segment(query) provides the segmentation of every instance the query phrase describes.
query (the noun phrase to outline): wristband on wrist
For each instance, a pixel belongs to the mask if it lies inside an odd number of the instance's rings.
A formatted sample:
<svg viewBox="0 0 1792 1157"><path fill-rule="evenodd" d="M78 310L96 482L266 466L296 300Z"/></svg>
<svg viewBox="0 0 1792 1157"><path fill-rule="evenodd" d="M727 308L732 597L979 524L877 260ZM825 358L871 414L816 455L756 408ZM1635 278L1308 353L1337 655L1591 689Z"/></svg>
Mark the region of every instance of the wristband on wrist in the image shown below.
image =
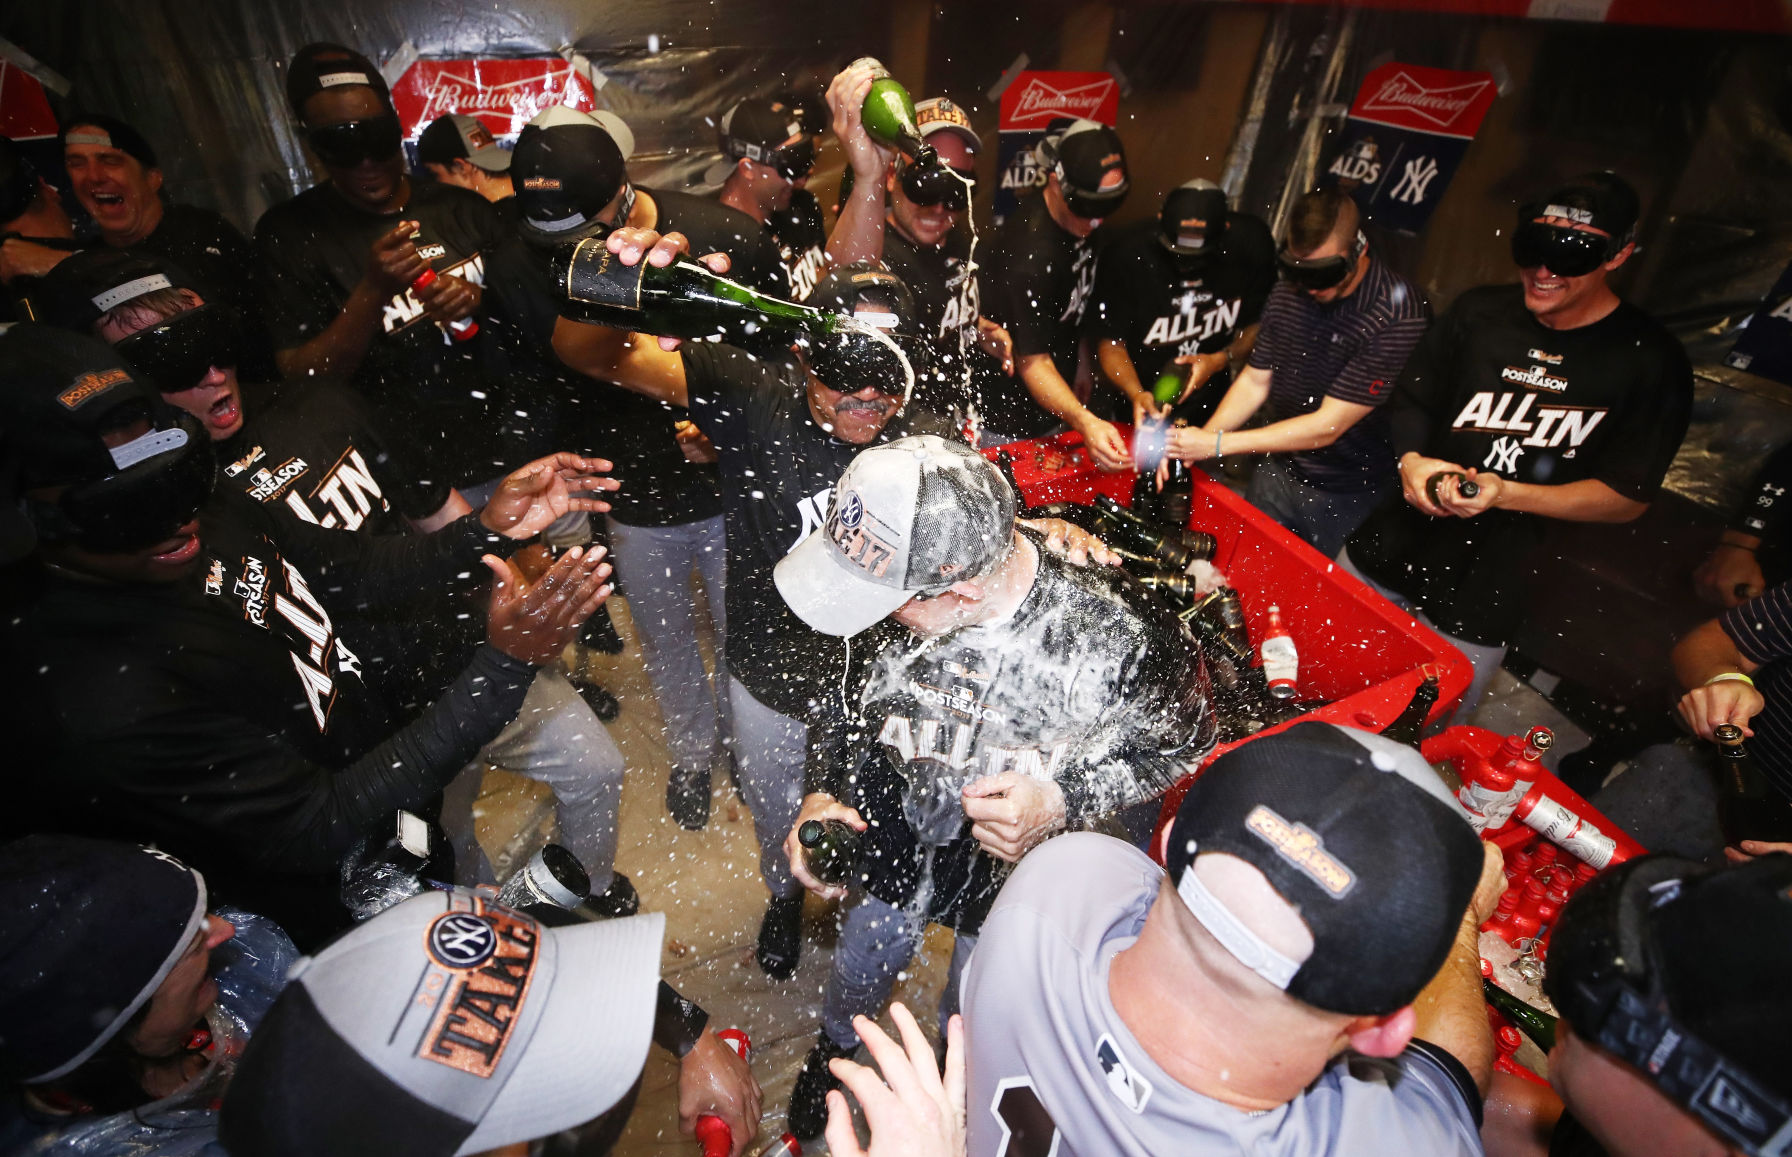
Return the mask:
<svg viewBox="0 0 1792 1157"><path fill-rule="evenodd" d="M1215 445L1214 456L1216 460L1221 457L1221 446L1223 435L1223 431L1215 431Z"/></svg>
<svg viewBox="0 0 1792 1157"><path fill-rule="evenodd" d="M1747 684L1752 688L1756 686L1750 676L1740 671L1726 671L1713 676L1706 681L1704 685L1709 686L1720 682L1737 681Z"/></svg>
<svg viewBox="0 0 1792 1157"><path fill-rule="evenodd" d="M701 1037L708 1023L709 1017L706 1011L680 994L662 979L658 987L652 1040L681 1059L688 1054Z"/></svg>

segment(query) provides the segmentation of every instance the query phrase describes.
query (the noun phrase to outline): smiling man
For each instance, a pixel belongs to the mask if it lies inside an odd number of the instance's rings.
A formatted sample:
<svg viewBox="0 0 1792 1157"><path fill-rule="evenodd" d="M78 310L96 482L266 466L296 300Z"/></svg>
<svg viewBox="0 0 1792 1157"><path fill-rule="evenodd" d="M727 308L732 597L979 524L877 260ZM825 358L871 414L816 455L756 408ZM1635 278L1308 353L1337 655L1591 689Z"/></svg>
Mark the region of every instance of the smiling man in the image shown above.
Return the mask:
<svg viewBox="0 0 1792 1157"><path fill-rule="evenodd" d="M1629 522L1645 513L1687 429L1692 394L1691 367L1680 345L1659 323L1619 298L1608 282L1634 251L1640 200L1629 184L1612 172L1585 175L1520 208L1511 246L1520 284L1484 287L1465 293L1425 336L1402 372L1387 410L1403 494L1388 497L1367 519L1337 557L1446 634L1473 662L1477 673L1456 718L1473 711L1524 614L1524 577L1550 518L1570 522ZM1439 473L1463 476L1477 487L1470 498L1454 478L1439 479L1434 499L1429 484Z"/></svg>

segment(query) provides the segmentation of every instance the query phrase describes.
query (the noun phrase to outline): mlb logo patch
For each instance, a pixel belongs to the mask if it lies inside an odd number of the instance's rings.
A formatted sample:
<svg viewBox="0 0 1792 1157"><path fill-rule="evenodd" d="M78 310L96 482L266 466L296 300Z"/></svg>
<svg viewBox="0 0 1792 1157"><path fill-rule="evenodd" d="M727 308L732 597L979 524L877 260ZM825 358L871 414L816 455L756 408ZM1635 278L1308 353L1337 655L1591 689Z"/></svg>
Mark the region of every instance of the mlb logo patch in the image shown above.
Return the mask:
<svg viewBox="0 0 1792 1157"><path fill-rule="evenodd" d="M1111 1034L1104 1034L1097 1043L1096 1061L1103 1073L1109 1089L1126 1107L1136 1114L1143 1112L1152 1092L1152 1085L1128 1064Z"/></svg>

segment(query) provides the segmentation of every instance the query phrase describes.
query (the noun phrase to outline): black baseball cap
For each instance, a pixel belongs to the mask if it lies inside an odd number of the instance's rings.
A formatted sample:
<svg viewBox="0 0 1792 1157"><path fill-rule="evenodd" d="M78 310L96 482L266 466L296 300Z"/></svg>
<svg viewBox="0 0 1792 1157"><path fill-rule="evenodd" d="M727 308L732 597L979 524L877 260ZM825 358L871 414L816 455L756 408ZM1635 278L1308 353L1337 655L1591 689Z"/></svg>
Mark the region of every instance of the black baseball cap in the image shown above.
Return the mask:
<svg viewBox="0 0 1792 1157"><path fill-rule="evenodd" d="M195 515L211 493L217 471L209 442L197 420L163 402L155 385L133 370L114 349L97 339L37 323L20 323L0 336L0 431L4 431L5 457L18 467L20 491L63 487L54 504L27 498L26 510L41 540L73 540L98 551L128 551L166 540ZM147 429L126 443L108 447L104 435L147 420Z"/></svg>
<svg viewBox="0 0 1792 1157"><path fill-rule="evenodd" d="M626 156L608 129L593 115L561 105L538 114L522 131L512 154L511 174L519 212L519 228L527 238L546 243L568 243L585 238L607 228L597 217L627 184Z"/></svg>
<svg viewBox="0 0 1792 1157"><path fill-rule="evenodd" d="M1114 129L1093 120L1082 119L1075 121L1048 139L1048 153L1052 170L1058 175L1061 187L1072 212L1086 219L1107 217L1120 207L1130 189L1130 179L1121 138Z"/></svg>
<svg viewBox="0 0 1792 1157"><path fill-rule="evenodd" d="M39 176L35 168L11 139L0 136L0 227L10 223L31 208L40 191Z"/></svg>
<svg viewBox="0 0 1792 1157"><path fill-rule="evenodd" d="M146 169L159 168L156 153L146 138L132 126L117 118L104 115L82 115L70 118L61 135L61 141L64 147L70 144L97 145L120 150L138 161Z"/></svg>
<svg viewBox="0 0 1792 1157"><path fill-rule="evenodd" d="M50 325L89 335L96 321L120 305L153 292L166 289L197 289L193 281L175 262L147 253L101 247L74 252L46 274L36 302L40 319Z"/></svg>
<svg viewBox="0 0 1792 1157"><path fill-rule="evenodd" d="M1229 205L1225 191L1211 181L1195 178L1167 194L1160 213L1159 240L1167 250L1180 256L1198 257L1208 255L1216 250L1227 229L1229 217Z"/></svg>
<svg viewBox="0 0 1792 1157"><path fill-rule="evenodd" d="M68 836L33 835L0 846L0 1024L0 1072L8 1081L41 1082L62 1077L87 1061L120 1031L154 994L205 923L208 898L203 876L167 854L132 845Z"/></svg>
<svg viewBox="0 0 1792 1157"><path fill-rule="evenodd" d="M511 164L511 153L499 145L495 137L479 118L467 114L450 113L437 118L428 125L417 138L418 163L450 165L457 159L465 159L482 170L494 173L507 171Z"/></svg>
<svg viewBox="0 0 1792 1157"><path fill-rule="evenodd" d="M360 85L373 88L389 111L393 107L389 87L377 67L365 56L340 44L317 42L305 46L296 53L289 66L286 79L286 95L294 115L302 120L304 103L316 93L347 85Z"/></svg>
<svg viewBox="0 0 1792 1157"><path fill-rule="evenodd" d="M1481 875L1482 844L1436 773L1415 750L1370 732L1318 722L1306 722L1244 743L1216 759L1185 796L1168 833L1165 862L1170 879L1195 916L1234 956L1289 995L1315 1008L1355 1016L1385 1016L1411 1003L1444 963ZM1198 855L1211 852L1230 853L1256 868L1301 917L1313 939L1313 950L1304 961L1292 961L1268 945L1202 884L1193 868Z"/></svg>
<svg viewBox="0 0 1792 1157"><path fill-rule="evenodd" d="M1742 864L1714 868L1664 855L1638 857L1598 875L1568 901L1552 934L1544 990L1577 1036L1626 1062L1665 1095L1749 1154L1762 1153L1771 1139L1792 1134L1792 1002L1786 998L1786 977L1792 974L1792 856L1773 853Z"/></svg>
<svg viewBox="0 0 1792 1157"><path fill-rule="evenodd" d="M861 261L837 267L818 283L804 304L823 310L848 315L883 333L905 356L918 381L932 370L931 346L913 294L899 277L873 262ZM907 376L888 346L866 334L849 332L808 339L805 354L810 367L826 386L839 392L854 393L876 384L886 395L907 397Z"/></svg>

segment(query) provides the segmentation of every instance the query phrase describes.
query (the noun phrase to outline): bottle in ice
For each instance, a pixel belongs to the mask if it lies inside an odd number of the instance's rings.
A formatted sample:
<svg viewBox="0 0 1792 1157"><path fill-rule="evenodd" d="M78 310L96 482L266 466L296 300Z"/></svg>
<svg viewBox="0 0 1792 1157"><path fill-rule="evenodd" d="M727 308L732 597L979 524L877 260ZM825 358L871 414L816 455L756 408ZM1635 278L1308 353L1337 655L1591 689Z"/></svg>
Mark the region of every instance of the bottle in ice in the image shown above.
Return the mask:
<svg viewBox="0 0 1792 1157"><path fill-rule="evenodd" d="M861 856L862 834L841 820L808 820L799 826L797 836L803 851L805 866L816 879L831 885L844 885L851 879L857 869Z"/></svg>
<svg viewBox="0 0 1792 1157"><path fill-rule="evenodd" d="M1271 605L1268 609L1265 629L1262 642L1259 648L1263 672L1269 693L1276 700L1289 700L1295 696L1298 671L1298 655L1295 642L1282 621L1279 606Z"/></svg>
<svg viewBox="0 0 1792 1157"><path fill-rule="evenodd" d="M1553 1049L1556 1036L1556 1018L1547 1014L1501 988L1488 978L1482 977L1485 1000L1533 1040L1546 1055Z"/></svg>
<svg viewBox="0 0 1792 1157"><path fill-rule="evenodd" d="M934 165L939 163L936 150L926 144L920 135L914 104L904 87L893 78L885 67L873 57L863 57L848 66L869 65L875 77L861 108L861 121L868 134L881 143L895 148L908 155L915 165Z"/></svg>
<svg viewBox="0 0 1792 1157"><path fill-rule="evenodd" d="M1217 546L1213 536L1199 532L1164 526L1120 504L1107 495L1098 495L1093 503L1098 515L1117 538L1131 544L1138 552L1154 556L1173 569L1186 569L1189 563L1198 559L1211 559Z"/></svg>
<svg viewBox="0 0 1792 1157"><path fill-rule="evenodd" d="M579 321L663 336L739 342L771 330L820 335L859 330L859 325L844 315L771 297L715 273L694 260L680 258L660 268L644 259L630 266L608 251L605 237L592 237L556 251L552 258L552 281L563 299L564 315Z"/></svg>
<svg viewBox="0 0 1792 1157"><path fill-rule="evenodd" d="M1427 670L1407 707L1380 732L1385 737L1416 748L1421 741L1424 725L1439 695L1439 682L1436 672Z"/></svg>
<svg viewBox="0 0 1792 1157"><path fill-rule="evenodd" d="M1733 724L1719 724L1713 732L1720 758L1718 792L1719 820L1726 844L1734 846L1745 840L1784 842L1792 839L1792 805L1765 777L1747 750L1741 727Z"/></svg>

